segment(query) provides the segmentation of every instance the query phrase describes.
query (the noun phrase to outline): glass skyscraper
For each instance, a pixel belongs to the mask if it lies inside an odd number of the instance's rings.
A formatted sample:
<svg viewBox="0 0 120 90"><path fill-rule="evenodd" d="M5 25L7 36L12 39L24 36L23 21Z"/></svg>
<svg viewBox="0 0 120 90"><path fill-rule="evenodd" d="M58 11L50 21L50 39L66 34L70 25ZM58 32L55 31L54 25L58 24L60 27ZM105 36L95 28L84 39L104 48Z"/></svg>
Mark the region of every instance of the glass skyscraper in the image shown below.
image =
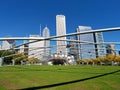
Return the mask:
<svg viewBox="0 0 120 90"><path fill-rule="evenodd" d="M103 43L104 41L103 37L102 32L97 33L99 32L92 34L94 35L94 39L95 43L99 43L94 45L96 46L95 47L96 57L101 57L105 56L105 47Z"/></svg>
<svg viewBox="0 0 120 90"><path fill-rule="evenodd" d="M80 42L76 44L77 50L78 55L77 56L79 57L76 57L84 60L86 59L95 58L96 57L95 52L95 48L94 44L83 43L84 42L93 42L94 43L94 40L93 35L91 32L90 34L86 34L76 35L76 40L80 41ZM75 31L78 32L84 32L85 31L92 30L92 28L88 26L78 26L77 30Z"/></svg>

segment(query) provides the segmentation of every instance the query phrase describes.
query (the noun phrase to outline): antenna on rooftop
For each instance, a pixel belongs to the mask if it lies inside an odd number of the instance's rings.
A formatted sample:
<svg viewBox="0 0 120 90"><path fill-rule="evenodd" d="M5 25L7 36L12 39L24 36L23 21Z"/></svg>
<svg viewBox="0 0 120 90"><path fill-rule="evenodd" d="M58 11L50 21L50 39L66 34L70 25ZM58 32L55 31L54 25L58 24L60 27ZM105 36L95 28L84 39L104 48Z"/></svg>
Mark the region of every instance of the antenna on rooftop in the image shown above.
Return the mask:
<svg viewBox="0 0 120 90"><path fill-rule="evenodd" d="M40 36L42 36L41 33L41 23L40 26Z"/></svg>

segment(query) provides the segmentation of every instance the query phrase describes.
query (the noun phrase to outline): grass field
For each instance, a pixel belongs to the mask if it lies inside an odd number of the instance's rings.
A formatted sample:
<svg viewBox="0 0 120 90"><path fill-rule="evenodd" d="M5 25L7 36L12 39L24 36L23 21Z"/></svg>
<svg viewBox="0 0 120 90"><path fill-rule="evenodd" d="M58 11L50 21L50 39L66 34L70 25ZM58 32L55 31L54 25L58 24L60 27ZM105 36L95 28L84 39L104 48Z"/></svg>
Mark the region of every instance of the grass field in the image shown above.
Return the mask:
<svg viewBox="0 0 120 90"><path fill-rule="evenodd" d="M3 66L5 67L0 67L0 90L17 90L15 89L24 90L37 90L35 89L44 90L120 90L120 67L118 66Z"/></svg>

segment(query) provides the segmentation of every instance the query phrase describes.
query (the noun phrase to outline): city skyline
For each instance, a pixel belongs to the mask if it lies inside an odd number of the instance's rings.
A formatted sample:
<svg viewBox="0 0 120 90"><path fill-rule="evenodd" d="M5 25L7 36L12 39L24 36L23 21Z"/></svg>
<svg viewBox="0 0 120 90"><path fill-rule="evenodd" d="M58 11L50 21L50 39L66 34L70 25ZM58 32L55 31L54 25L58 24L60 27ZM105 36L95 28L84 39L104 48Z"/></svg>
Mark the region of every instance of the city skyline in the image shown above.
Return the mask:
<svg viewBox="0 0 120 90"><path fill-rule="evenodd" d="M79 25L82 26L91 26L93 30L105 28L118 27L120 26L119 23L120 23L119 18L120 15L119 10L120 6L119 5L120 1L118 0L112 0L108 1L100 0L102 1L90 0L92 1L86 0L75 0L67 1L69 0L63 1L65 0L58 1L50 0L52 1L46 0L19 0L21 1L15 0L3 0L5 1L0 1L0 13L1 11L0 18L0 30L3 32L0 32L0 37L4 37L8 36L17 37L15 36L21 37L19 36L25 37L30 35L31 34L39 34L39 29L40 29L39 25L41 24L41 28L43 29L46 25L46 23L51 31L51 36L55 36L56 35L55 16L58 14L62 14L66 16L66 33L70 33L75 32L75 30ZM116 31L114 32L107 32L103 33L104 41L115 42L119 42L120 40L118 39L120 31Z"/></svg>

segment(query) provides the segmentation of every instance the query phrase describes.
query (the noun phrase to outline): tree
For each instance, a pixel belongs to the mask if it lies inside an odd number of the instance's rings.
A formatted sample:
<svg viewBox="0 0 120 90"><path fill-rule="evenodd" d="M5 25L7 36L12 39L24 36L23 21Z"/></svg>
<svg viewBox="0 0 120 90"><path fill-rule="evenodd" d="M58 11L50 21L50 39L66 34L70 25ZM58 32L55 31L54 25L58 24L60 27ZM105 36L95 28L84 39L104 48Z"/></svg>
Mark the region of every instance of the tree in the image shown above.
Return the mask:
<svg viewBox="0 0 120 90"><path fill-rule="evenodd" d="M98 64L99 62L99 58L96 58L92 59L94 64Z"/></svg>
<svg viewBox="0 0 120 90"><path fill-rule="evenodd" d="M105 62L105 57L98 57L97 59L96 57L97 63L98 64L103 65Z"/></svg>
<svg viewBox="0 0 120 90"><path fill-rule="evenodd" d="M116 56L114 55L108 54L110 55L106 55L105 58L105 64L108 65L113 65L114 59L115 61Z"/></svg>
<svg viewBox="0 0 120 90"><path fill-rule="evenodd" d="M119 66L120 64L120 55L118 56L116 56L114 60L114 62L116 62Z"/></svg>
<svg viewBox="0 0 120 90"><path fill-rule="evenodd" d="M40 63L41 61L37 58L31 57L26 60L31 64L36 63Z"/></svg>
<svg viewBox="0 0 120 90"><path fill-rule="evenodd" d="M78 59L76 61L77 64L81 64L82 62L82 60Z"/></svg>
<svg viewBox="0 0 120 90"><path fill-rule="evenodd" d="M15 64L21 64L21 61L26 61L27 57L22 53L17 53L17 54L13 56L13 60L15 60Z"/></svg>
<svg viewBox="0 0 120 90"><path fill-rule="evenodd" d="M9 50L0 50L0 58L1 56L4 60L4 64L8 64L12 63L12 58L14 57L10 56L8 56L14 54L14 52Z"/></svg>

